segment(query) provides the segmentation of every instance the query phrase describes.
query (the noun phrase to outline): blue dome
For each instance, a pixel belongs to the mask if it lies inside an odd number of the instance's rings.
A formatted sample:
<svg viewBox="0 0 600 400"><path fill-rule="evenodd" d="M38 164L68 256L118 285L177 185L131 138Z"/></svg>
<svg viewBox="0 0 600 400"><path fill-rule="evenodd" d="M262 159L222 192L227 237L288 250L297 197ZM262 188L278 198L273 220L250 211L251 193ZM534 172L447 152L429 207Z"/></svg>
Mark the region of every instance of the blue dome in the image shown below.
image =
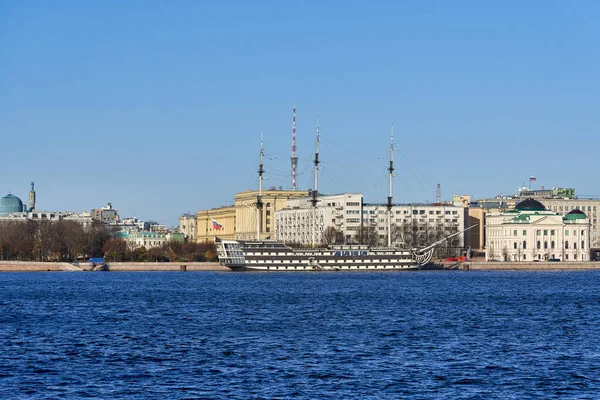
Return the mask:
<svg viewBox="0 0 600 400"><path fill-rule="evenodd" d="M0 199L0 215L5 215L9 213L19 212L23 212L23 204L21 200L17 197L11 194L9 194L4 197Z"/></svg>

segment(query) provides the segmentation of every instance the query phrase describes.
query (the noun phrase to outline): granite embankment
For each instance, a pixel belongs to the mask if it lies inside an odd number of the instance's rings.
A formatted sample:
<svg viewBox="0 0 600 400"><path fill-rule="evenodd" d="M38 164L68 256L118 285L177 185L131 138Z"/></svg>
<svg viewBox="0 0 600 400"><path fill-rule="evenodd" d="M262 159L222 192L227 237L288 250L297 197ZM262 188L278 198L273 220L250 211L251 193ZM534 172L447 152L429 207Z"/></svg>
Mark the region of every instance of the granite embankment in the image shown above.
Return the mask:
<svg viewBox="0 0 600 400"><path fill-rule="evenodd" d="M456 264L453 267L457 269L470 270L587 270L600 269L600 262L466 262L462 263Z"/></svg>
<svg viewBox="0 0 600 400"><path fill-rule="evenodd" d="M184 265L186 271L230 271L230 269L221 265L217 262L141 262L137 263L131 262L109 262L107 270L110 271L181 271Z"/></svg>
<svg viewBox="0 0 600 400"><path fill-rule="evenodd" d="M64 262L41 262L19 261L0 261L0 271L10 272L11 271L27 272L44 271L83 271L83 269L77 266Z"/></svg>
<svg viewBox="0 0 600 400"><path fill-rule="evenodd" d="M168 262L155 263L149 262L129 262L107 263L105 268L101 268L87 263L83 263L74 265L69 263L61 262L39 262L17 261L0 261L0 271L7 272L29 272L52 271L89 271L93 270L116 271L180 271L184 270L189 271L230 271L229 268L213 262L176 262L172 263Z"/></svg>

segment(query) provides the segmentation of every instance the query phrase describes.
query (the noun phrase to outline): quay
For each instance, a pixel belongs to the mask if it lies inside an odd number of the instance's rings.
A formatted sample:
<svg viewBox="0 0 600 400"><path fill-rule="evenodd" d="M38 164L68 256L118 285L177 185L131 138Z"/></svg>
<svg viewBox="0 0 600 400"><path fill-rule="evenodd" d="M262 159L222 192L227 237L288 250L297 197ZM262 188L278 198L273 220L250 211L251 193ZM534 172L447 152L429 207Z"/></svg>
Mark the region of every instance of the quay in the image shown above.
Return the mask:
<svg viewBox="0 0 600 400"><path fill-rule="evenodd" d="M544 270L600 270L600 262L543 262L505 262L468 261L457 263L443 262L439 264L441 268L439 269L455 269L468 271L471 270L487 270L491 271L496 270L521 270L525 271Z"/></svg>
<svg viewBox="0 0 600 400"><path fill-rule="evenodd" d="M103 265L94 266L88 263L74 264L63 262L39 262L17 261L0 261L0 272L69 272L102 271L122 272L165 271L177 272L190 271L230 271L230 269L216 262L110 262ZM501 262L467 261L459 263L442 262L436 265L438 270L460 270L464 271L485 270L491 271L496 270L519 270L523 271L546 270L600 270L600 262Z"/></svg>
<svg viewBox="0 0 600 400"><path fill-rule="evenodd" d="M113 262L109 262L101 266L99 265L95 266L88 263L73 264L64 262L40 262L18 261L0 261L0 272L44 272L48 271L69 272L98 271L111 271L115 272L138 271L224 271L230 271L230 269L215 262Z"/></svg>

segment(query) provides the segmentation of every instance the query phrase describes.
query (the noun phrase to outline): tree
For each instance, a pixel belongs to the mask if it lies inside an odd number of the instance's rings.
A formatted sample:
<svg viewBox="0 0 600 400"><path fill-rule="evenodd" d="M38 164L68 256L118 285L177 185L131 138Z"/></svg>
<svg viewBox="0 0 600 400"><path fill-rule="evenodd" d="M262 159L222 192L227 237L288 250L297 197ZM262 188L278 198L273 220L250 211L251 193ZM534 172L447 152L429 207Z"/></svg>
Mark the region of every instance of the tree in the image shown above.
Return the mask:
<svg viewBox="0 0 600 400"><path fill-rule="evenodd" d="M127 250L127 243L122 239L118 239L114 238L106 241L102 249L103 253L105 259L115 262L120 261L124 261Z"/></svg>
<svg viewBox="0 0 600 400"><path fill-rule="evenodd" d="M327 227L323 232L322 237L322 241L321 239L322 244L328 246L338 244L344 244L344 237L343 232L339 231L333 227Z"/></svg>
<svg viewBox="0 0 600 400"><path fill-rule="evenodd" d="M357 232L356 241L360 244L366 245L372 247L378 245L379 237L375 228L371 226L360 226Z"/></svg>

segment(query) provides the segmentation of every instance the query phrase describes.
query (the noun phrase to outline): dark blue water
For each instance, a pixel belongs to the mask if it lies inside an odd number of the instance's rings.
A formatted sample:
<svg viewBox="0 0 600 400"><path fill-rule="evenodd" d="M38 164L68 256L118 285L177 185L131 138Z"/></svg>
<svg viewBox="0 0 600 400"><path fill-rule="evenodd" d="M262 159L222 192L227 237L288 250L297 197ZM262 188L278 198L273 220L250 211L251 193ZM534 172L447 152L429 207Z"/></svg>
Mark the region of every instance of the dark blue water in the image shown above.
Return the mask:
<svg viewBox="0 0 600 400"><path fill-rule="evenodd" d="M95 398L172 399L182 398L443 399L600 399L600 272L431 272L379 273L0 273L0 399Z"/></svg>

